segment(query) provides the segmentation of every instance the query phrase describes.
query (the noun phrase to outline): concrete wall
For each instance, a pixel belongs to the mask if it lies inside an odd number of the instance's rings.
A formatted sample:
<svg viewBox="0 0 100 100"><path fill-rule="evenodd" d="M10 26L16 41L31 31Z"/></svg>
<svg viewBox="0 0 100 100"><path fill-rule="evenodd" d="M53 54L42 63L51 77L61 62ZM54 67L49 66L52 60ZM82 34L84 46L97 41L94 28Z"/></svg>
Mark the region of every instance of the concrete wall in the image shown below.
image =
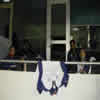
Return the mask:
<svg viewBox="0 0 100 100"><path fill-rule="evenodd" d="M69 83L67 88L61 88L56 96L51 96L47 93L43 92L44 93L40 95L37 93L36 86L38 76L37 73L29 72L20 72L4 71L0 71L0 99L3 100L34 100L32 99L41 100L59 100L77 100L99 100L100 96L99 94L100 92L100 75L87 75L75 74L71 74L70 76Z"/></svg>

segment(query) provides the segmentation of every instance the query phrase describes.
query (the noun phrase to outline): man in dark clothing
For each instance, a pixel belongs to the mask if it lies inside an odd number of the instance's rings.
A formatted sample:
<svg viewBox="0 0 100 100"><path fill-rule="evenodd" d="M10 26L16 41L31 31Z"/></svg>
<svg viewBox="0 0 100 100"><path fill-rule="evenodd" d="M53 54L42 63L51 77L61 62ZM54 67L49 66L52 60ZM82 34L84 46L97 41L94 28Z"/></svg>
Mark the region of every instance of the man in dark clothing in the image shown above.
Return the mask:
<svg viewBox="0 0 100 100"><path fill-rule="evenodd" d="M75 62L73 61L79 61L79 49L76 48L76 45L75 40L71 40L70 43L70 49L68 53L68 61L69 61L73 62L71 61ZM73 73L77 72L77 65L69 65L69 72Z"/></svg>

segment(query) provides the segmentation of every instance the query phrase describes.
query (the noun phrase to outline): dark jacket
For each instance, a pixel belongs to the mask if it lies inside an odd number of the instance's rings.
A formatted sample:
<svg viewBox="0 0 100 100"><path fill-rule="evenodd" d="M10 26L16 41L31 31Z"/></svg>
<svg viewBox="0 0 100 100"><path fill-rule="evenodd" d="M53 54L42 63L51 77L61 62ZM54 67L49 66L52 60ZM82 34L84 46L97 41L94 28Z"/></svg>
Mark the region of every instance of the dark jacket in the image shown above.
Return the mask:
<svg viewBox="0 0 100 100"><path fill-rule="evenodd" d="M68 61L79 61L79 49L75 48L74 49L70 49L70 51L68 53Z"/></svg>
<svg viewBox="0 0 100 100"><path fill-rule="evenodd" d="M7 63L0 63L0 69L11 69L16 68L16 63L11 63L5 62ZM6 56L8 57L4 58L4 60L14 60L18 58L14 57Z"/></svg>
<svg viewBox="0 0 100 100"><path fill-rule="evenodd" d="M79 49L75 48L74 49L70 49L69 53L68 51L68 56L67 57L68 61L74 62L75 61L79 61L79 52L80 54ZM72 64L68 65L68 69L69 73L76 73L77 71L77 65L70 65Z"/></svg>

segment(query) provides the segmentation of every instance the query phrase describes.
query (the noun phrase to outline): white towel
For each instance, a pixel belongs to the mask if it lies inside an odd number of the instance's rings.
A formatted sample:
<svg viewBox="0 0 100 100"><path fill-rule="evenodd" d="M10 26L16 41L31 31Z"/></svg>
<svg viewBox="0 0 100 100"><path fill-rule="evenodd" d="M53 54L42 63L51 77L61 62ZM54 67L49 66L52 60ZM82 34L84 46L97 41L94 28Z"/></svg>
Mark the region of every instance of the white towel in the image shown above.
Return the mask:
<svg viewBox="0 0 100 100"><path fill-rule="evenodd" d="M46 88L51 89L52 85L52 82L55 81L57 86L60 86L62 78L63 78L64 72L63 72L61 67L60 62L56 62L46 61L42 61L43 73L42 81Z"/></svg>

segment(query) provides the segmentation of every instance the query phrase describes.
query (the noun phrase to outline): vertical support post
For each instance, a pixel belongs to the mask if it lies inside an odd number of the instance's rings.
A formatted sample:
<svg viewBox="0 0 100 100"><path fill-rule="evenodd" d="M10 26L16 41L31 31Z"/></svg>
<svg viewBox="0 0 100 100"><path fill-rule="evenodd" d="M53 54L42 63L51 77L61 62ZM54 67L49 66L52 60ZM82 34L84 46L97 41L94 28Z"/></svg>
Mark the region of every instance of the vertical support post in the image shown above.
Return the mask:
<svg viewBox="0 0 100 100"><path fill-rule="evenodd" d="M89 44L90 40L90 25L87 26L88 32L88 49L90 46L90 42Z"/></svg>
<svg viewBox="0 0 100 100"><path fill-rule="evenodd" d="M70 46L69 44L70 40L70 0L66 0L66 60L67 62L67 57Z"/></svg>
<svg viewBox="0 0 100 100"><path fill-rule="evenodd" d="M46 23L47 21L46 26L46 41L47 39L46 44L46 59L49 60L51 59L51 8L52 4L51 6L51 0L47 0L47 16L46 21L47 19Z"/></svg>
<svg viewBox="0 0 100 100"><path fill-rule="evenodd" d="M9 26L9 46L12 45L12 37L13 27L12 29L13 25L13 3L11 3L10 11L10 15Z"/></svg>
<svg viewBox="0 0 100 100"><path fill-rule="evenodd" d="M27 69L27 64L24 63L24 70L26 73Z"/></svg>
<svg viewBox="0 0 100 100"><path fill-rule="evenodd" d="M88 74L91 74L92 68L91 64L89 70Z"/></svg>

